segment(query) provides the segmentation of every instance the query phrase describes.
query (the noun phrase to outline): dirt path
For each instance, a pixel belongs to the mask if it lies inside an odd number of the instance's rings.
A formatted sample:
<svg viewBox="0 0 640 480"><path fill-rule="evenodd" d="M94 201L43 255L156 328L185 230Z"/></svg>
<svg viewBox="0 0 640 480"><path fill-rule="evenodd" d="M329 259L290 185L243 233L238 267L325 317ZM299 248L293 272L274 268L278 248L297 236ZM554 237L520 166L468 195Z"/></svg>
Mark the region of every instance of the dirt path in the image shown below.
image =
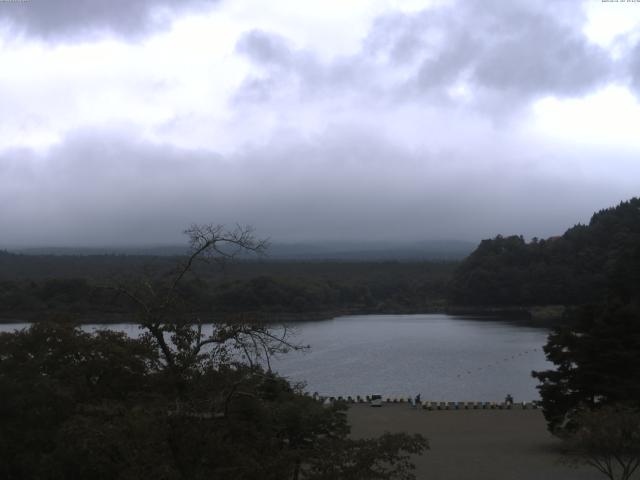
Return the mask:
<svg viewBox="0 0 640 480"><path fill-rule="evenodd" d="M403 403L374 408L367 405L353 405L349 411L349 418L353 428L352 433L354 437L376 436L385 432L398 432L421 433L429 439L431 449L416 459L416 478L423 480L590 480L605 479L602 475L589 467L573 468L559 462L558 443L547 431L541 410L479 410L437 411L415 410Z"/></svg>

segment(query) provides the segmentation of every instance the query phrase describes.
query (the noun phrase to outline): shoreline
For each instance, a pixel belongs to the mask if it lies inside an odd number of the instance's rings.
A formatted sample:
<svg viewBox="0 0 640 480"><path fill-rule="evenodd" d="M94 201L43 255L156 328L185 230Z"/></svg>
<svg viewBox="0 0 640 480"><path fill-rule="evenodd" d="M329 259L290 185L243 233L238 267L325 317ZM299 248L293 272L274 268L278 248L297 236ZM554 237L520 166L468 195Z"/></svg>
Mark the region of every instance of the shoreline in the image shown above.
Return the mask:
<svg viewBox="0 0 640 480"><path fill-rule="evenodd" d="M196 313L192 315L209 319L205 323L213 323L217 321L230 321L247 320L265 323L311 322L329 320L344 316L367 315L417 315L440 314L465 317L470 317L479 321L498 319L520 324L544 327L551 327L557 324L560 319L565 307L561 306L496 307L458 306L412 309L381 310L356 308L306 312L249 312L243 313L225 312L214 314ZM0 324L29 323L58 319L71 321L81 325L92 324L139 324L133 318L136 313L114 312L90 312L84 313L56 312L43 315L42 312L14 312L0 316Z"/></svg>

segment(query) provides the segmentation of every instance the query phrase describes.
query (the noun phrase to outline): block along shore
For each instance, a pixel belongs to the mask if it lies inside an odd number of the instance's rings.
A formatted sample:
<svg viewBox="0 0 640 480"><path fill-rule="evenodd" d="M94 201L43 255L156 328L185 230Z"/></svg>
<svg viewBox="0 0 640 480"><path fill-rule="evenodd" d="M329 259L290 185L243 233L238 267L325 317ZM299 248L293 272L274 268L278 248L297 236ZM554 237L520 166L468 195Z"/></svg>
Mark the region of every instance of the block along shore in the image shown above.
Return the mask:
<svg viewBox="0 0 640 480"><path fill-rule="evenodd" d="M314 393L313 397L327 404L338 402L342 402L348 404L369 404L373 406L388 404L406 404L418 408L431 411L436 410L460 410L483 409L508 410L515 410L540 409L540 401L505 402L487 401L420 401L416 402L413 398L400 396L387 396L379 402L372 401L371 396L321 396Z"/></svg>

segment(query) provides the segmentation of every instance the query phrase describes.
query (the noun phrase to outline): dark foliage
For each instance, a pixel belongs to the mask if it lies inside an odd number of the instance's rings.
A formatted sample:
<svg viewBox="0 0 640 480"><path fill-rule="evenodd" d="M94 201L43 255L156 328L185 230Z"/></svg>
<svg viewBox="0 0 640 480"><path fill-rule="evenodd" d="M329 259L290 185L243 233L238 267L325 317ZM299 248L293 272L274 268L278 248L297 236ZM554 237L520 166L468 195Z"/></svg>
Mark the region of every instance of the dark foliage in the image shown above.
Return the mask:
<svg viewBox="0 0 640 480"><path fill-rule="evenodd" d="M41 323L19 332L0 336L0 478L21 479L56 479L79 478L106 479L197 479L201 478L274 479L294 478L317 479L412 478L408 454L421 453L427 445L423 438L404 435L387 435L375 440L350 440L344 405L326 406L294 389L283 379L255 367L215 363L210 360L193 363L183 370L179 382L161 361L151 338L130 339L122 334L106 331L88 334L70 325Z"/></svg>
<svg viewBox="0 0 640 480"><path fill-rule="evenodd" d="M549 337L545 350L548 359L556 365L556 370L533 373L542 382L539 387L545 413L550 429L555 432L569 431L577 427L576 411L597 409L609 405L627 405L633 408L640 408L640 241L632 242L628 239L637 237L638 200L634 200L614 209L615 215L609 215L607 211L598 215L596 223L602 245L607 245L603 238L607 229L618 239L614 245L608 244L613 250L607 254L606 268L608 281L604 299L595 296L591 299L593 303L572 309L566 312L562 326L555 329ZM627 234L622 235L620 225L627 225Z"/></svg>
<svg viewBox="0 0 640 480"><path fill-rule="evenodd" d="M543 240L534 239L527 243L521 236L497 237L492 240L484 240L478 247L458 268L451 283L450 299L453 304L468 305L548 305L552 304L577 305L604 299L610 286L614 286L621 295L626 288L629 296L629 280L640 275L637 270L623 267L635 256L639 256L638 247L640 243L640 198L634 198L613 208L601 210L593 215L589 225L577 225L566 231L564 235Z"/></svg>
<svg viewBox="0 0 640 480"><path fill-rule="evenodd" d="M392 262L364 263L318 262L272 262L244 261L225 264L224 270L198 260L193 267L197 275L182 282L180 288L181 297L190 304L190 309L204 314L260 312L261 315L356 312L400 312L425 311L442 307L446 293L446 287L455 263L421 262L410 263ZM159 284L165 281L165 270L172 267L164 258L156 259L159 263L145 269L137 267L137 257L112 257L114 269L122 263L125 274L107 276L109 256L94 257L51 257L58 268L52 271L59 278L43 278L44 271L26 268L34 276L29 279L0 280L0 317L36 321L58 314L73 315L81 320L109 319L110 314L122 322L135 311L127 299L103 287L112 283L114 279L135 279L148 278ZM16 273L17 278L24 274L23 267L33 261L33 257L7 254L1 277ZM78 277L65 276L68 274L85 274Z"/></svg>
<svg viewBox="0 0 640 480"><path fill-rule="evenodd" d="M570 430L575 427L574 416L579 410L586 408L590 409L609 404L633 404L640 408L640 329L640 307L638 303L612 303L606 305L581 307L568 313L565 318L566 325L555 329L544 348L548 359L555 364L556 369L532 374L542 382L539 387L545 416L551 431L559 433L566 429Z"/></svg>
<svg viewBox="0 0 640 480"><path fill-rule="evenodd" d="M640 410L617 405L609 405L594 411L586 409L578 413L576 420L580 427L564 436L567 452L564 458L571 464L586 464L594 468L611 480L630 480L640 465Z"/></svg>

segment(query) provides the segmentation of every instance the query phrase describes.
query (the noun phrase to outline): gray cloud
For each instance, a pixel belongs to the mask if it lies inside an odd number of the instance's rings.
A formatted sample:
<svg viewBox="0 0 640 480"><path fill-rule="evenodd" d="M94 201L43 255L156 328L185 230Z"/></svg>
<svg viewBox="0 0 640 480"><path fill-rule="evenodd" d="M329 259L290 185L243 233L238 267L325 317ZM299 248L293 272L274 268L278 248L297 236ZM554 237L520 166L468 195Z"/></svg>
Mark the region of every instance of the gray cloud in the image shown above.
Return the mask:
<svg viewBox="0 0 640 480"><path fill-rule="evenodd" d="M408 102L416 101L458 103L499 112L507 106L511 109L547 95L562 97L581 96L611 80L614 74L614 64L606 50L590 42L581 31L583 16L580 5L573 2L541 3L524 1L508 2L471 2L463 1L414 13L394 13L382 16L375 21L359 53L322 62L309 51L296 48L283 37L263 31L249 31L238 42L238 51L252 60L258 70L249 77L238 92L238 98L253 101L266 101L270 98L278 99L278 90L294 92L302 98L314 98L321 92L331 91L335 95L366 95L375 102L404 100Z"/></svg>
<svg viewBox="0 0 640 480"><path fill-rule="evenodd" d="M302 98L318 98L324 94L339 95L347 91L357 90L369 73L373 73L363 60L358 57L347 56L335 58L329 63L323 63L313 51L302 49L296 49L286 37L276 34L259 30L252 30L244 34L237 43L236 51L245 56L262 69L262 73L253 73L248 76L240 87L236 95L236 100L261 102L278 97L281 92L291 93Z"/></svg>
<svg viewBox="0 0 640 480"><path fill-rule="evenodd" d="M632 87L635 91L638 96L640 96L640 42L639 40L631 50L628 60L629 64L629 71Z"/></svg>
<svg viewBox="0 0 640 480"><path fill-rule="evenodd" d="M294 57L294 53L290 44L285 37L279 35L271 34L258 30L254 30L245 34L239 41L237 45L237 51L244 54L257 63L267 65L286 66L290 66Z"/></svg>
<svg viewBox="0 0 640 480"><path fill-rule="evenodd" d="M394 145L377 132L358 129L334 128L320 136L305 140L277 141L224 158L212 152L180 149L138 141L133 133L118 131L104 132L78 131L46 154L39 155L29 151L6 151L0 155L0 228L3 245L90 245L182 242L181 231L192 222L239 223L254 225L260 234L284 241L313 240L409 240L454 238L475 240L501 233L546 236L561 232L574 223L587 220L593 211L632 195L635 186L613 178L579 178L573 172L562 176L546 174L539 166L543 153L528 153L526 158L514 158L506 151L481 159L445 152L413 151Z"/></svg>
<svg viewBox="0 0 640 480"><path fill-rule="evenodd" d="M640 172L633 145L618 146L611 141L599 151L580 141L556 141L529 127L530 115L495 129L495 118L508 118L541 96L573 97L584 95L612 79L631 78L640 92L640 46L629 46L623 59L613 64L607 53L582 36L582 14L575 2L463 2L410 14L394 13L377 18L358 52L327 58L280 35L259 30L248 31L237 43L237 52L251 61L251 72L237 91L228 118L181 109L160 128L145 124L107 129L100 124L66 134L62 142L42 154L26 149L0 151L0 246L15 244L115 244L181 242L181 230L193 222L254 224L260 234L279 240L409 240L454 238L474 240L500 233L542 237L562 232L568 225L587 220L593 211L636 194ZM33 1L26 5L0 4L0 17L28 33L44 38L66 39L109 32L132 37L161 26L167 12L212 4L204 0L188 0L175 7L166 0L143 0L129 4L71 1L57 5ZM226 140L228 155L143 141L145 134L186 144L189 131L207 132ZM30 122L36 125L55 101L64 102L65 95L46 94ZM22 109L20 101L9 99L8 112ZM36 88L25 86L25 94L40 99ZM148 97L170 110L173 103ZM27 133L33 126L17 125Z"/></svg>
<svg viewBox="0 0 640 480"><path fill-rule="evenodd" d="M461 4L433 24L427 16L422 18L421 26L425 31L435 27L447 33L434 63L429 59L422 62L419 79L428 78L433 68L437 77L441 76L439 70L447 67L456 80L464 76L471 85L498 91L513 92L522 98L535 97L544 95L571 96L580 95L608 80L612 65L605 50L589 42L579 29L560 22L556 11L537 11L529 8L531 2L501 4L491 9L489 3L466 2L466 12Z"/></svg>
<svg viewBox="0 0 640 480"><path fill-rule="evenodd" d="M0 24L5 23L12 31L46 39L79 38L107 33L131 37L142 36L152 29L165 27L169 23L172 16L184 10L205 7L216 2L218 0L182 0L178 2L170 0L66 0L62 1L46 0L18 1L0 2Z"/></svg>

